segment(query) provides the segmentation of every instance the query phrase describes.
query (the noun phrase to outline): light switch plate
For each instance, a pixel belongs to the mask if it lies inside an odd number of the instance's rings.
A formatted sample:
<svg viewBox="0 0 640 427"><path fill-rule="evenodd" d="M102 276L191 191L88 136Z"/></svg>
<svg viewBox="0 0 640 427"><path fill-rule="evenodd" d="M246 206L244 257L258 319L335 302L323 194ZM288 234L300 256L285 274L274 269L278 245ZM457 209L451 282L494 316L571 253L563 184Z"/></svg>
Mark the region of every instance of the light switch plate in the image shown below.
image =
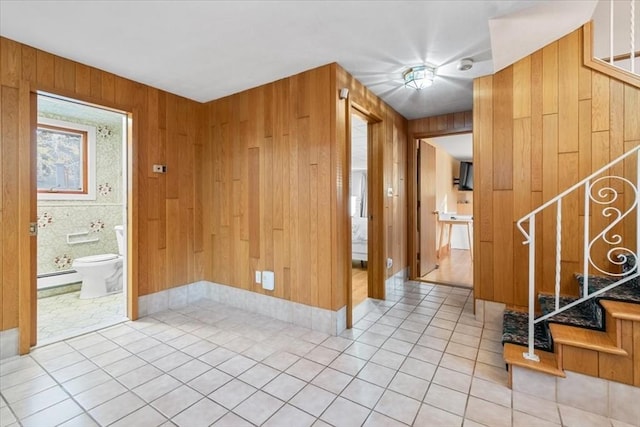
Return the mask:
<svg viewBox="0 0 640 427"><path fill-rule="evenodd" d="M262 283L262 272L260 271L256 271L255 274L255 283Z"/></svg>

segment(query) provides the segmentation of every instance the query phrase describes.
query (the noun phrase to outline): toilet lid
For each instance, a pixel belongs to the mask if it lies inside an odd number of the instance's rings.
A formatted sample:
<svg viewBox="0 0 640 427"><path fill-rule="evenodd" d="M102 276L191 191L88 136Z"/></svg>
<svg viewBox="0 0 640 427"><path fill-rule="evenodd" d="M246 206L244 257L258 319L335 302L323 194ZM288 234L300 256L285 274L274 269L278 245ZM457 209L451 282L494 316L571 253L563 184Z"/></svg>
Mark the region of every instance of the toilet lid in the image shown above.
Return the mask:
<svg viewBox="0 0 640 427"><path fill-rule="evenodd" d="M102 262L114 259L118 257L118 255L114 254L102 254L98 255L95 255L78 258L74 262L87 263Z"/></svg>

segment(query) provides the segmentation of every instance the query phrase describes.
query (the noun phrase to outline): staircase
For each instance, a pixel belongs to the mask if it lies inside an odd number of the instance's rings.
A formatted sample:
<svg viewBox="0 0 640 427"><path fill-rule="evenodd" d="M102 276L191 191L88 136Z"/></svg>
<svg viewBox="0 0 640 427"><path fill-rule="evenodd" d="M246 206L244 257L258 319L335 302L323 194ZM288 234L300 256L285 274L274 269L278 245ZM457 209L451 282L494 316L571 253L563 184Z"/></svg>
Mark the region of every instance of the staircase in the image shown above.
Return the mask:
<svg viewBox="0 0 640 427"><path fill-rule="evenodd" d="M637 263L640 244L640 210L638 206L640 183L640 145L626 153L519 220L517 224L529 248L529 303L526 311L513 307L505 310L503 320L504 359L509 370L509 381L511 386L514 365L558 377L565 377L568 371L640 387L640 270ZM543 269L542 263L550 261L537 254L536 244L541 232L555 232L555 272L536 277ZM573 254L579 246L581 270L567 280L567 272L562 271L564 251L563 245L571 248ZM574 225L572 233L563 230L563 225L580 217L582 235L576 235ZM540 282L554 277L553 292L541 292L550 288ZM542 218L546 225L536 232L536 218ZM563 219L563 205L569 213L570 218Z"/></svg>
<svg viewBox="0 0 640 427"><path fill-rule="evenodd" d="M528 313L515 310L505 310L503 336L505 362L510 366L520 366L560 377L565 377L564 369L592 376L639 386L638 379L634 379L634 365L640 369L640 349L634 348L632 336L634 330L640 332L640 285L637 278L552 316L536 325L534 337L534 348L538 350L539 362L525 358L528 347ZM542 315L553 313L555 306L554 295L539 293L538 300ZM589 282L590 294L612 284L612 279L602 276L591 276ZM560 296L560 305L565 306L577 300L576 297ZM584 285L583 275L576 274L575 279L579 284L581 292ZM636 378L640 372L635 372Z"/></svg>

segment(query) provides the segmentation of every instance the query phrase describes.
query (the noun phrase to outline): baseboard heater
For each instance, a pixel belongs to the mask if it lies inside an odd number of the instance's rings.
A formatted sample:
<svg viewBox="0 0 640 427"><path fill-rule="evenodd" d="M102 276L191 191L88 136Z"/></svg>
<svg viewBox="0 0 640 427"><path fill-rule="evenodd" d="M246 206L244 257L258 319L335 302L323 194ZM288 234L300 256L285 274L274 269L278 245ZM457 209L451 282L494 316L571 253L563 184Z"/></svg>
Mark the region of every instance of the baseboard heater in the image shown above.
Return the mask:
<svg viewBox="0 0 640 427"><path fill-rule="evenodd" d="M62 286L69 284L81 282L82 280L81 275L74 270L66 270L64 271L39 274L37 277L37 289L40 290Z"/></svg>

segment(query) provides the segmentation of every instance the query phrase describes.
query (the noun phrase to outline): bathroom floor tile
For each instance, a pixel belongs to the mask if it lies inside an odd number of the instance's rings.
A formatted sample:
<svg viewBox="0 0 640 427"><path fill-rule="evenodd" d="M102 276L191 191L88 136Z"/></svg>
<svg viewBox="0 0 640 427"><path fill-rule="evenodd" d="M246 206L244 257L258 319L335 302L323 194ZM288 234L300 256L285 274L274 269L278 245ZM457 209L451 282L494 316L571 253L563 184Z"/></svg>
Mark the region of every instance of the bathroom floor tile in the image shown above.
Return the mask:
<svg viewBox="0 0 640 427"><path fill-rule="evenodd" d="M126 320L124 295L120 293L89 299L79 299L80 291L43 298L37 299L38 309L38 328L37 335L39 343L51 342L84 333L97 330L102 327L115 324Z"/></svg>

